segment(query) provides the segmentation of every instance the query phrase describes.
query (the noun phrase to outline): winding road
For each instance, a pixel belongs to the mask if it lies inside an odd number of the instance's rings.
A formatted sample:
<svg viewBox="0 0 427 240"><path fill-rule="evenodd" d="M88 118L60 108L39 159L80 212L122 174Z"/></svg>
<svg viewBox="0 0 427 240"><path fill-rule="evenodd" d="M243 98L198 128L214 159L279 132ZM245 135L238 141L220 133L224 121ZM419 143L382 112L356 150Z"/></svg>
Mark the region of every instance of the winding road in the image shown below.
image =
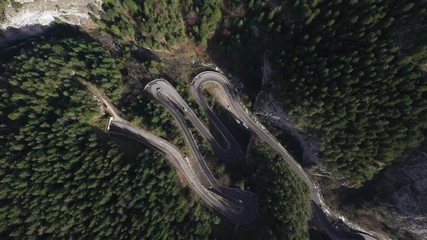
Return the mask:
<svg viewBox="0 0 427 240"><path fill-rule="evenodd" d="M211 83L217 85L220 91L220 97L225 98L226 104L225 108L245 127L263 140L279 153L297 175L306 185L309 189L312 201L313 211L319 226L333 239L376 239L371 236L364 233L361 233L342 231L335 227L329 220L322 208L324 205L320 189L317 183L311 179L308 175L283 146L261 125L256 122L249 116L248 111L243 108L238 98L230 86L228 80L224 75L211 71L207 71L199 74L192 80L192 93L196 100L207 113L211 120L218 119L206 102L202 95L202 84Z"/></svg>
<svg viewBox="0 0 427 240"><path fill-rule="evenodd" d="M162 153L186 181L191 189L210 207L235 224L248 224L255 219L257 211L257 199L254 193L239 189L226 187L219 184L206 163L187 124L187 119L192 122L198 131L212 147L214 153L225 161L232 162L242 158L243 152L235 139L214 113L207 103L202 94L202 86L207 83L215 84L218 88L218 94L225 109L233 115L237 122L265 141L282 156L296 174L307 186L310 192L313 206L313 213L318 226L333 239L376 239L365 233L343 231L331 224L323 208L324 205L319 187L278 141L261 125L250 117L233 91L226 77L219 73L211 71L199 73L192 81L192 93L196 100L207 114L210 120L218 130L225 143L225 147L221 146L208 129L198 118L192 110L171 85L165 79L157 79L147 84L144 90L166 108L172 115L178 124L184 135L191 152L190 156L186 156L176 146L146 130L133 126L118 114L112 104L89 83L79 80L100 99L105 109L111 116L108 126L108 133L128 138L144 144Z"/></svg>

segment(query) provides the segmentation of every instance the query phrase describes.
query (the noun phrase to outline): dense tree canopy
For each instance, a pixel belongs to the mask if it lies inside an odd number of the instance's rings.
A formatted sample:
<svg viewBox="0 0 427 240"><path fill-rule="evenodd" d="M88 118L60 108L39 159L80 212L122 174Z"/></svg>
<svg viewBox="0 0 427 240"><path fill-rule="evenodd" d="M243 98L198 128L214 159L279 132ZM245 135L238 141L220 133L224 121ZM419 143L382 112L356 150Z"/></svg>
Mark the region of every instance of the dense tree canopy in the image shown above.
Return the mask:
<svg viewBox="0 0 427 240"><path fill-rule="evenodd" d="M168 49L190 40L207 47L214 59L241 78L255 96L260 85L262 59L268 59L273 67L272 81L263 89L273 92L282 105L290 120L320 141L319 156L323 159L326 169L335 178L350 186L359 186L385 166L421 144L427 125L427 79L425 74L427 59L426 2L389 0L353 1L242 1L103 0L103 16L97 22L101 29L111 34L114 46L103 46L86 38L55 38L26 47L0 68L0 190L0 235L19 239L88 238L109 239L203 239L234 235L238 238L272 238L307 239L307 222L310 214L307 189L291 172L283 159L258 141L251 152L252 163L242 163L241 173L231 177L233 186L246 185L258 194L260 207L257 226L245 232L228 231L229 225L223 222L218 226L222 232L211 232L220 219L177 182L174 171L161 156L148 150L134 151L140 147L129 148L129 142L111 138L102 131L106 119L100 118L98 102L71 75L76 74L93 83L107 95L134 124L142 126L186 149L184 140L169 113L142 93L146 82L158 77L176 80L176 75L164 71L166 62L134 56L139 48ZM195 105L188 93L187 79L179 79L174 85L205 122L207 118ZM206 143L199 139L201 151L214 158ZM4 0L0 5L0 18L5 5ZM223 166L219 174L227 172ZM105 47L113 51L111 56Z"/></svg>
<svg viewBox="0 0 427 240"><path fill-rule="evenodd" d="M103 6L105 13L99 23L100 27L107 30L116 37L123 43L129 43L152 48L169 48L177 42L182 42L186 40L188 36L194 37L198 41L205 45L208 36L213 34L217 26L221 19L221 14L220 1L216 0L198 1L189 0L185 1L171 0L164 0L160 1L152 0L148 1L134 0L112 1L114 0L104 0Z"/></svg>
<svg viewBox="0 0 427 240"><path fill-rule="evenodd" d="M308 239L308 222L311 216L311 204L308 189L302 181L300 181L280 155L267 145L259 140L257 140L252 152L251 156L255 161L254 165L256 166L255 177L256 189L259 199L259 205L261 213L266 214L267 218L272 222L267 226L265 230L258 233L259 234L255 239Z"/></svg>
<svg viewBox="0 0 427 240"><path fill-rule="evenodd" d="M10 62L6 64L0 80L0 113L1 118L0 141L0 231L1 235L19 239L88 238L103 239L107 238L118 239L204 239L209 236L212 224L219 221L202 203L180 187L174 171L159 155L147 150L131 155L124 155L120 147L94 125L88 125L96 120L92 117L97 114L99 108L88 91L70 76L72 70L96 84L111 96L120 97L120 74L111 57L99 45L86 41L67 39L52 43L35 44L24 50Z"/></svg>
<svg viewBox="0 0 427 240"><path fill-rule="evenodd" d="M336 2L319 1L318 4L310 3L296 5L304 10L289 29L292 33L283 48L279 55L272 54L278 58L283 70L275 82L281 90L279 96L286 96L282 100L291 118L301 127L318 131L321 140L320 153L327 167L335 176L347 178L349 185L357 185L370 178L387 164L399 157L407 150L419 146L423 139L423 130L427 128L427 75L422 72L420 64L426 61L426 34L420 34L418 39L398 36L407 28L415 30L427 17L426 2L409 3L404 1Z"/></svg>
<svg viewBox="0 0 427 240"><path fill-rule="evenodd" d="M359 186L392 161L400 157L408 150L418 147L423 139L423 132L427 127L427 83L425 71L427 60L427 35L424 30L427 17L425 1L374 1L298 1L291 3L286 1L280 4L266 3L262 1L250 1L247 5L230 3L230 11L245 13L243 17L229 16L227 21L233 24L223 24L221 33L231 32L231 34L220 34L218 38L225 49L244 61L233 61L231 67L236 70L240 67L242 72L246 71L245 66L260 67L259 62L262 55L267 56L273 67L272 83L264 89L274 92L289 117L295 124L320 140L319 154L329 172L349 186ZM246 50L257 41L252 39L258 39L257 49L254 54ZM247 82L250 88L257 82ZM258 54L258 60L254 60L253 56Z"/></svg>

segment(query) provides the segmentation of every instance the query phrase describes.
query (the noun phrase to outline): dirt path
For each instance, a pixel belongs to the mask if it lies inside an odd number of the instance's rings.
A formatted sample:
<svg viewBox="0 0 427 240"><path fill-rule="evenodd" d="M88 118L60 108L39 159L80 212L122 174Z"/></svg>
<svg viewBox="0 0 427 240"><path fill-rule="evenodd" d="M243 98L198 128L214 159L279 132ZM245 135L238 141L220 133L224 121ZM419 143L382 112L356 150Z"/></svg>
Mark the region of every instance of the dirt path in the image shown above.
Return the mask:
<svg viewBox="0 0 427 240"><path fill-rule="evenodd" d="M125 119L120 116L121 114L110 102L107 96L103 93L95 86L93 84L78 76L74 76L74 78L80 82L83 85L93 94L97 97L102 104L102 108L116 120L114 121L127 122Z"/></svg>

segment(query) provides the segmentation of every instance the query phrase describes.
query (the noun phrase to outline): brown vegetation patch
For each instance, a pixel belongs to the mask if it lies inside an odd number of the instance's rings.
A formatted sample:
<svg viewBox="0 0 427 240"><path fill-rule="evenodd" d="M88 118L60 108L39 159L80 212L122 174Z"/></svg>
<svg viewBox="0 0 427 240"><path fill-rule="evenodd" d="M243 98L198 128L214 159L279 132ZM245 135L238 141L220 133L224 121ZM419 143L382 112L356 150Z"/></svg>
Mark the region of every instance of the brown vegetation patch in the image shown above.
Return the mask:
<svg viewBox="0 0 427 240"><path fill-rule="evenodd" d="M360 213L358 220L359 225L360 225L365 228L376 229L382 229L383 225L378 219L371 215L361 214Z"/></svg>
<svg viewBox="0 0 427 240"><path fill-rule="evenodd" d="M187 13L185 17L185 22L186 22L188 26L192 26L200 23L200 18L198 14L194 11L191 11Z"/></svg>

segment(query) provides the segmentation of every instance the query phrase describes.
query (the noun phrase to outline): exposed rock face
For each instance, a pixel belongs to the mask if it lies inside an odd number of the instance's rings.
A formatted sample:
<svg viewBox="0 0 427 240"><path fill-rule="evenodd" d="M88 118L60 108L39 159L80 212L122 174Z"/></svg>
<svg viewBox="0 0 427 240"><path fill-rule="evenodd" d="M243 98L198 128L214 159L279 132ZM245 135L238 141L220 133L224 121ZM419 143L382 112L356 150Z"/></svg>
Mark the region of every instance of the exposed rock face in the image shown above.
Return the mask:
<svg viewBox="0 0 427 240"><path fill-rule="evenodd" d="M0 25L0 29L5 29L9 27L16 28L21 28L30 25L48 25L57 18L72 25L83 25L87 27L96 27L96 26L91 19L89 13L96 17L99 16L101 8L102 0L14 0L23 6L15 10L11 5L5 9L5 20Z"/></svg>
<svg viewBox="0 0 427 240"><path fill-rule="evenodd" d="M418 152L409 157L406 161L396 163L387 169L382 178L377 184L376 189L384 198L389 199L394 206L397 212L390 221L397 221L402 222L405 229L417 235L422 239L427 239L427 152Z"/></svg>
<svg viewBox="0 0 427 240"><path fill-rule="evenodd" d="M97 27L90 16L100 17L102 0L14 0L17 2L22 3L21 7L14 9L11 4L5 9L3 22L0 22L0 34L3 30L3 35L2 37L8 41L12 41L17 39L21 39L40 34L46 27L57 19L72 25L78 25L86 29L93 29Z"/></svg>

